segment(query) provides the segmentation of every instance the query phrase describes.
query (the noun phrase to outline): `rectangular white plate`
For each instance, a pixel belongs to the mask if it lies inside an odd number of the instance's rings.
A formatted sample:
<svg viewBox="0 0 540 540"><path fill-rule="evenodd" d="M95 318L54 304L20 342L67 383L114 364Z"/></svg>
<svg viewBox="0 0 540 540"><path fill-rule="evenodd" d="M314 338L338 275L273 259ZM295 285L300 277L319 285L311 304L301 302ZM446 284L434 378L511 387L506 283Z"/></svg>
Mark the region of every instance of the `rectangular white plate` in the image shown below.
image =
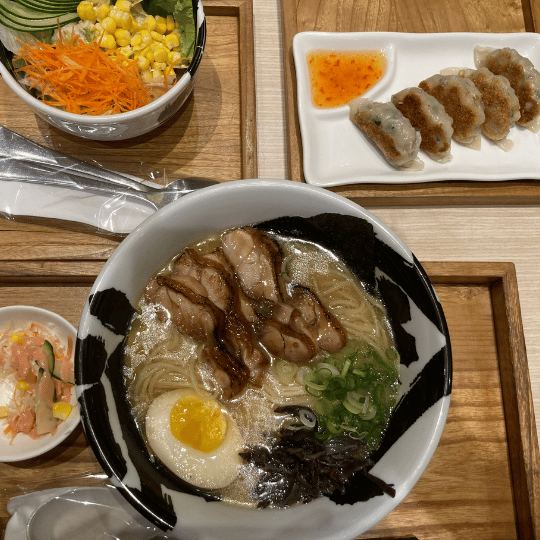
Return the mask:
<svg viewBox="0 0 540 540"><path fill-rule="evenodd" d="M392 95L407 87L417 86L420 81L449 67L474 67L474 49L476 45L499 48L510 47L531 60L538 70L540 66L540 35L533 33L495 34L455 33L428 34L386 33L339 33L306 32L295 35L293 42L293 51L296 69L298 109L303 149L304 175L307 183L323 187L362 183L405 183L450 180L465 180L486 181L540 178L540 134L517 126L512 128L508 137L515 145L506 153L482 135L481 150L474 150L452 142L452 160L444 164L435 163L423 152L418 153L425 165L422 171L401 171L389 166L378 150L349 119L349 109L347 105L330 109L318 109L312 104L308 68L306 58L308 52L315 49L336 50L383 50L387 56L388 66L385 76L363 96L378 101L389 101Z"/></svg>

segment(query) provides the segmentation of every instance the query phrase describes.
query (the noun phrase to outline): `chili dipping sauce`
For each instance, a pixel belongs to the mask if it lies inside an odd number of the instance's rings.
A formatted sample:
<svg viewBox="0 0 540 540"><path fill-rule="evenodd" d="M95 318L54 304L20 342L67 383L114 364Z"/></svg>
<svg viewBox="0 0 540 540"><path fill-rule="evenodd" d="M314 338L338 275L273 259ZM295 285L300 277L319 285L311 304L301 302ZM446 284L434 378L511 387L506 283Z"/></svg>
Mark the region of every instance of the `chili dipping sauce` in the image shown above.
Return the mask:
<svg viewBox="0 0 540 540"><path fill-rule="evenodd" d="M308 53L307 59L310 77L312 99L315 106L321 108L330 108L346 104L354 98L363 94L377 83L382 77L386 70L386 57L382 51L342 52L337 52L329 50L315 50Z"/></svg>

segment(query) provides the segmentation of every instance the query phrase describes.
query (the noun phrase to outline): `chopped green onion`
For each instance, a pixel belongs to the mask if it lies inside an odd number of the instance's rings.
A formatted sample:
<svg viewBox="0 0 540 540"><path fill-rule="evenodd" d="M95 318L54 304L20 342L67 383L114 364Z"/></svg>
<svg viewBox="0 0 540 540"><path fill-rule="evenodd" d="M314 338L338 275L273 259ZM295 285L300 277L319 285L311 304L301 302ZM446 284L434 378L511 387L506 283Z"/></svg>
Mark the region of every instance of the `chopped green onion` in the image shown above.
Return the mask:
<svg viewBox="0 0 540 540"><path fill-rule="evenodd" d="M288 361L284 360L278 360L275 366L276 375L279 381L284 384L291 384L294 380L296 374L298 370L298 365Z"/></svg>
<svg viewBox="0 0 540 540"><path fill-rule="evenodd" d="M344 378L348 371L351 364L351 360L349 359L348 358L345 362L341 372L341 377Z"/></svg>
<svg viewBox="0 0 540 540"><path fill-rule="evenodd" d="M397 400L398 372L394 362L390 363L386 357L398 352L391 348L381 354L364 341L355 341L351 340L339 353L325 357L323 362L312 369L306 366L299 369L296 375L296 379L303 382L307 392L318 399L314 407L319 417L318 437L327 441L339 435L347 435L365 440L370 450L378 447L393 408Z"/></svg>

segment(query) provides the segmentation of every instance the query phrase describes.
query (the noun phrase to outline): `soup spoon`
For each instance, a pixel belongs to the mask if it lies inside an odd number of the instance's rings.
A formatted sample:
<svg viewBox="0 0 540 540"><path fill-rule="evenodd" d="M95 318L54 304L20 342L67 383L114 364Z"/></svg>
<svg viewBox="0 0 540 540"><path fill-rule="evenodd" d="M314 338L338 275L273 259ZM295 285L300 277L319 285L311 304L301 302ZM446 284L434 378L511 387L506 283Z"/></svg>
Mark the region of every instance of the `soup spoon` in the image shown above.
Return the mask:
<svg viewBox="0 0 540 540"><path fill-rule="evenodd" d="M102 487L83 487L71 489L46 501L33 512L27 524L27 540L64 540L68 538L77 538L77 540L163 540L171 538L153 525L128 504L121 495L114 488Z"/></svg>

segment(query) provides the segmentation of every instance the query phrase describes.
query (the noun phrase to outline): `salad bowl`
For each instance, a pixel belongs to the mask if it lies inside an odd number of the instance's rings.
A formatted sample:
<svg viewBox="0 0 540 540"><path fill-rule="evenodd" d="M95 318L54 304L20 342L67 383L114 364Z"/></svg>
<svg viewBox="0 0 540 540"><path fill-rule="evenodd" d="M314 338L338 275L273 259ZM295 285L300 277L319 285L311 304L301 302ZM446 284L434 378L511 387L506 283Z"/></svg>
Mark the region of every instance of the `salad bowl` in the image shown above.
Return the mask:
<svg viewBox="0 0 540 540"><path fill-rule="evenodd" d="M17 80L11 65L11 52L0 42L0 74L9 88L30 107L36 115L53 126L70 134L89 139L104 141L112 141L130 139L147 133L157 128L177 113L193 91L198 69L203 56L206 40L206 22L202 2L198 0L192 0L196 27L196 41L193 58L187 70L167 92L148 104L133 110L116 114L96 116L71 113L48 105L28 92ZM7 32L4 26L1 31Z"/></svg>

